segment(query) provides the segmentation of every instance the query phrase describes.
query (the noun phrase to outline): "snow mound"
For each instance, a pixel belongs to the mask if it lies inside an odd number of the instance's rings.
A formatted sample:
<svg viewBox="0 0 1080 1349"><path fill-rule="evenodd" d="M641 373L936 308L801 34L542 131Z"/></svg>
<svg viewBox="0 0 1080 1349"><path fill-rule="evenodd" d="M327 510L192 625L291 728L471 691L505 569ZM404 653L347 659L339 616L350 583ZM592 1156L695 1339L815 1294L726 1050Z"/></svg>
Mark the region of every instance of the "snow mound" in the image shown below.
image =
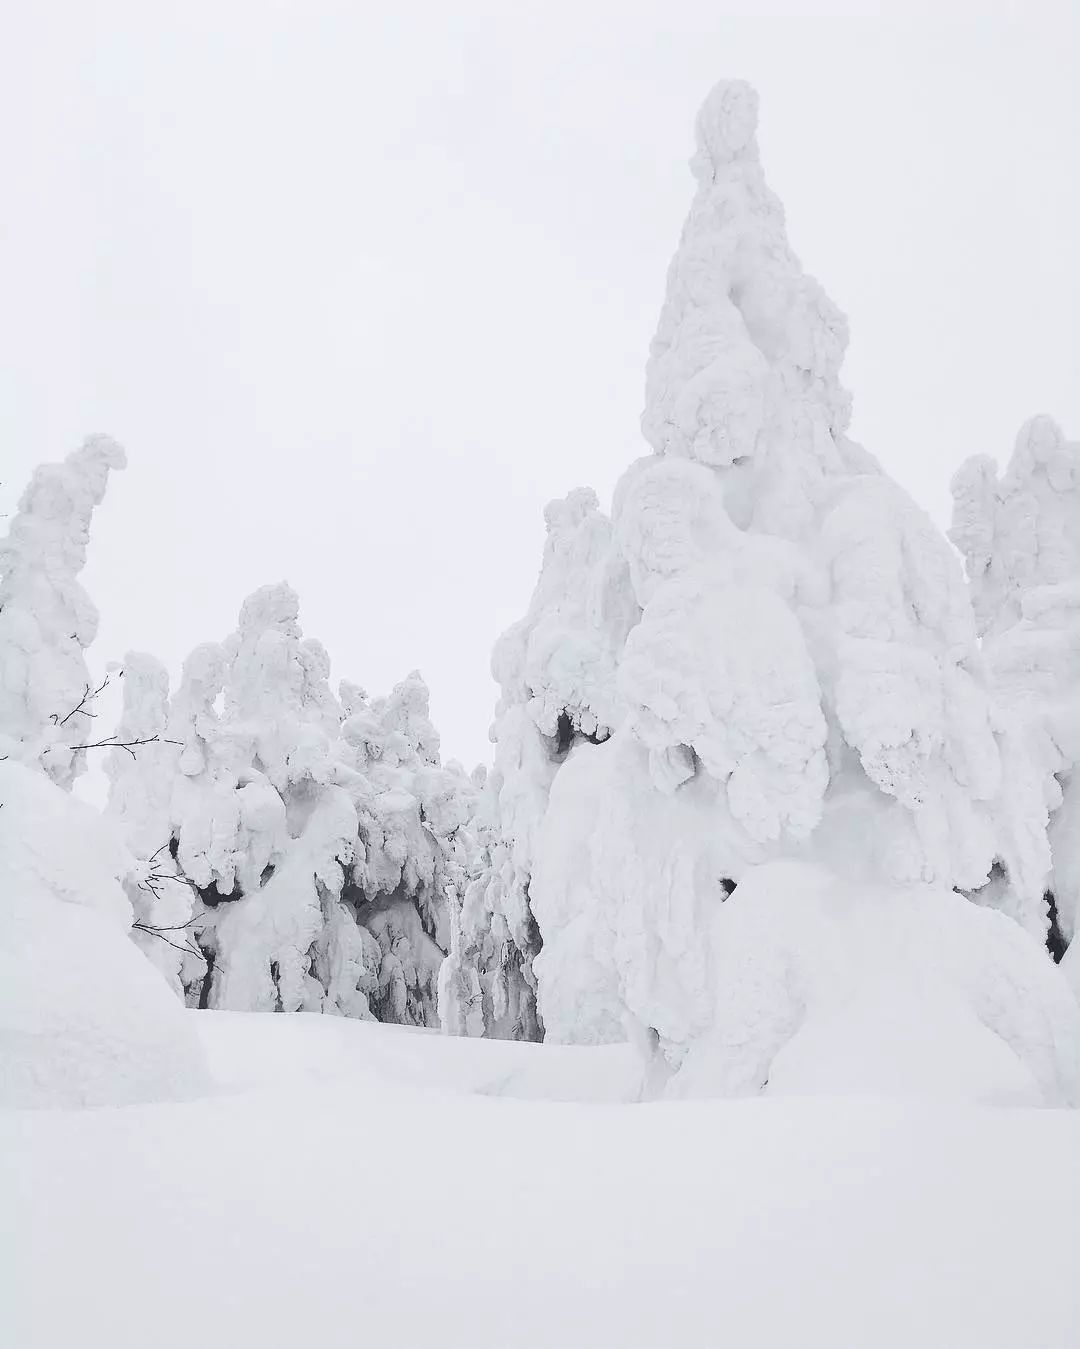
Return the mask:
<svg viewBox="0 0 1080 1349"><path fill-rule="evenodd" d="M189 1098L205 1092L209 1083L203 1052L183 1008L162 977L128 937L132 913L120 883L132 861L107 823L93 808L58 789L44 775L12 762L0 762L0 889L7 903L0 941L0 1104L19 1107L116 1105Z"/></svg>
<svg viewBox="0 0 1080 1349"><path fill-rule="evenodd" d="M888 886L846 881L824 868L804 862L776 861L751 869L712 919L711 936L715 999L712 1027L692 1045L669 1088L674 1095L734 1095L761 1090L807 1093L860 1093L1015 1104L1080 1105L1080 1011L1064 978L1042 947L1008 917L938 886Z"/></svg>

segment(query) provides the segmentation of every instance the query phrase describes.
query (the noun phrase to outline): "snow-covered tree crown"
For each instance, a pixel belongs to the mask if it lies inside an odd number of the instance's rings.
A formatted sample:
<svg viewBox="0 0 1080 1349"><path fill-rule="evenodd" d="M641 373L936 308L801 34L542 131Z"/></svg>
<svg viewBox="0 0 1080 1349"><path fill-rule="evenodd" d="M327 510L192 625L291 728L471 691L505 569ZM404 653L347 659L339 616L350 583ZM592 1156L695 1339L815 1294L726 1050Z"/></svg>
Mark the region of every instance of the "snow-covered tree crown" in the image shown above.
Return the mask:
<svg viewBox="0 0 1080 1349"><path fill-rule="evenodd" d="M954 514L950 537L964 556L980 631L997 634L1021 618L1026 595L1041 587L1066 584L1080 579L1080 442L1068 442L1055 420L1042 414L1027 421L1019 431L1008 467L1000 479L995 460L985 454L968 459L953 479Z"/></svg>
<svg viewBox="0 0 1080 1349"><path fill-rule="evenodd" d="M688 456L710 466L743 468L742 503L730 492L729 513L744 527L750 497L760 525L773 529L799 508L806 508L808 492L823 473L842 467L852 457L868 457L840 439L849 421L850 399L838 382L847 340L847 322L815 281L804 273L786 238L783 207L764 181L756 143L757 95L741 81L724 81L714 88L697 116L697 148L690 165L699 184L667 280L667 293L648 359L643 433L656 453ZM785 471L774 461L782 446Z"/></svg>

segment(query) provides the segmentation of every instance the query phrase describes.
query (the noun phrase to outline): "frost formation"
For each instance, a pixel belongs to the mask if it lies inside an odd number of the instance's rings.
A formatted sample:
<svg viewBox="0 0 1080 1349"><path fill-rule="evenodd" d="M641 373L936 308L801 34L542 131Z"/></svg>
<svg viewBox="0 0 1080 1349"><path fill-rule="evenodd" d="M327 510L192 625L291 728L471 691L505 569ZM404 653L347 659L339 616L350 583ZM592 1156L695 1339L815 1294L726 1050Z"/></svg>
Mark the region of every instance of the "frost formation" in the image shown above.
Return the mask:
<svg viewBox="0 0 1080 1349"><path fill-rule="evenodd" d="M1051 418L1039 415L1021 427L1009 465L1000 479L993 459L976 456L964 463L953 480L954 514L950 536L965 558L989 682L995 699L1021 742L1049 818L1050 860L1045 882L1054 917L1053 941L1063 948L1071 943L1080 922L1080 442L1069 442ZM984 893L988 901L1009 909L1011 877L1003 872Z"/></svg>
<svg viewBox="0 0 1080 1349"><path fill-rule="evenodd" d="M124 452L110 440L97 436L61 463L39 467L24 493L0 549L0 887L5 909L0 938L0 1104L23 1107L116 1105L190 1097L206 1090L208 1078L201 1048L176 999L128 939L134 915L126 893L136 884L137 866L122 840L96 809L74 797L69 790L86 763L84 745L97 741L92 682L83 652L96 634L98 614L80 583L93 510L103 497L110 468L124 467Z"/></svg>
<svg viewBox="0 0 1080 1349"><path fill-rule="evenodd" d="M126 467L124 450L106 436L94 436L60 463L39 466L20 500L6 537L0 541L0 756L39 766L60 786L68 789L84 767L86 753L74 747L84 744L93 722L87 711L74 711L92 689L84 652L96 635L100 616L78 579L85 562L92 514L104 496L110 470Z"/></svg>
<svg viewBox="0 0 1080 1349"><path fill-rule="evenodd" d="M193 1005L232 1010L319 1011L419 1025L437 1025L437 975L449 945L449 900L463 889L473 847L467 825L474 809L474 784L457 765L442 766L425 684L415 671L382 699L369 700L362 688L345 682L336 696L329 685L330 659L321 644L301 634L298 597L286 584L266 585L244 600L237 630L222 644L204 644L190 653L171 703L164 671L147 656L127 656L123 727L160 733L165 741L132 762L115 758L110 805L145 867L163 872L152 885L145 947Z"/></svg>
<svg viewBox="0 0 1080 1349"><path fill-rule="evenodd" d="M0 1053L9 1104L115 1104L182 1097L205 1089L205 1063L183 1008L327 1013L481 1036L593 1044L629 1040L640 1050L643 1096L863 1091L1037 1104L1080 1104L1080 601L1080 450L1045 416L1025 425L1003 477L985 456L967 462L955 478L954 552L932 522L847 434L851 400L840 383L847 323L795 256L757 156L757 97L745 83L723 82L700 110L691 167L696 185L648 358L642 430L651 451L625 469L608 513L585 487L549 504L541 572L525 615L498 639L491 665L499 687L490 772L442 763L425 684L415 671L381 699L346 681L332 689L328 652L300 629L298 598L286 583L264 586L244 600L234 633L191 651L176 687L154 656L126 654L120 723L107 735L85 657L98 617L79 581L93 512L124 453L102 436L35 474L0 548L0 883L11 909L0 940ZM69 792L92 749L106 754L109 801L103 816Z"/></svg>
<svg viewBox="0 0 1080 1349"><path fill-rule="evenodd" d="M839 382L847 322L789 249L781 205L764 181L756 146L757 96L745 83L720 83L701 108L691 168L697 183L648 359L642 429L653 453L630 466L616 488L610 518L584 488L549 506L543 567L527 615L498 641L492 667L501 689L493 731L497 752L486 799L496 835L485 870L467 892L455 957L456 985L469 1008L449 1013L457 1026L562 1041L636 1040L663 1082L716 1030L718 965L713 920L732 891L781 858L819 869L866 894L916 893L976 929L987 917L951 894L983 888L994 870L1008 875L1010 912L1040 943L1047 929L1045 797L1016 726L992 697L982 671L975 618L959 561L931 521L846 433L851 401ZM738 1008L727 1008L728 1034L738 1036Z"/></svg>

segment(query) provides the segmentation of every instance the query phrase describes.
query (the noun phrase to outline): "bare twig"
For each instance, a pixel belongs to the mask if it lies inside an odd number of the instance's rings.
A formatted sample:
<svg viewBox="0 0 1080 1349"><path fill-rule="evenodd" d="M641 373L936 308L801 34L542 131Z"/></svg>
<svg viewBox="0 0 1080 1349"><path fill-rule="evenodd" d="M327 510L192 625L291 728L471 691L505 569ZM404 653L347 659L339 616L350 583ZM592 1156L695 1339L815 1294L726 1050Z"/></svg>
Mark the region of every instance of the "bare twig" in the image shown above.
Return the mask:
<svg viewBox="0 0 1080 1349"><path fill-rule="evenodd" d="M158 735L126 741L119 741L115 735L103 739L97 742L71 746L72 751L87 750L101 748L116 748L125 750L131 755L133 759L137 757L134 752L134 748L156 743L182 746L183 742Z"/></svg>
<svg viewBox="0 0 1080 1349"><path fill-rule="evenodd" d="M210 968L210 961L200 949L183 944L178 944L161 935L161 931L137 922L132 925L132 929L142 931L154 936L161 940L171 947L185 954L194 955Z"/></svg>
<svg viewBox="0 0 1080 1349"><path fill-rule="evenodd" d="M62 726L76 714L80 714L92 718L96 717L96 713L87 710L86 704L93 701L105 688L111 679L107 673L101 684L94 690L88 683L84 688L84 692L78 704L73 708L62 718L58 718L58 714L53 714L51 719L55 725Z"/></svg>
<svg viewBox="0 0 1080 1349"><path fill-rule="evenodd" d="M203 917L201 914L195 914L183 924L177 925L154 925L141 922L134 924L141 930L153 933L184 930Z"/></svg>

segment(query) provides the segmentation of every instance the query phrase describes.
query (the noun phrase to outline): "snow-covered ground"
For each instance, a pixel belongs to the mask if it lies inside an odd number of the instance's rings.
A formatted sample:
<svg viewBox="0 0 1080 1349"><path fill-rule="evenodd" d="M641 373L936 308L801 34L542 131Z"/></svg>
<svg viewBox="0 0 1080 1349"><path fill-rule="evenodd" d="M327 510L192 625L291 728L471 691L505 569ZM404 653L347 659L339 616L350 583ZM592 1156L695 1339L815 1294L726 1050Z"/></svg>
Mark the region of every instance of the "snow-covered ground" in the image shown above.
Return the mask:
<svg viewBox="0 0 1080 1349"><path fill-rule="evenodd" d="M465 1039L326 1016L188 1012L205 1042L218 1091L188 1103L69 1111L8 1111L0 1119L8 1234L0 1341L20 1349L189 1349L413 1343L434 1346L808 1346L1075 1349L1080 1342L1080 1112L796 1096L633 1104L639 1074L628 1047L552 1046Z"/></svg>

